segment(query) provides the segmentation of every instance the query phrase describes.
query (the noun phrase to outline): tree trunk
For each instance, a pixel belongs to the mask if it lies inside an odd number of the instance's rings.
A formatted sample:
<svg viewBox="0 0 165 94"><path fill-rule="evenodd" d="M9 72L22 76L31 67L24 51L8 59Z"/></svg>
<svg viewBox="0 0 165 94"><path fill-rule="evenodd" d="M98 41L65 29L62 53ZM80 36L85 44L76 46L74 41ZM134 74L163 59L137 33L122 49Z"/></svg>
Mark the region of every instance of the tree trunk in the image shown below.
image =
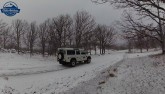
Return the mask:
<svg viewBox="0 0 165 94"><path fill-rule="evenodd" d="M94 48L95 48L95 56L97 54L96 49L97 51L96 44Z"/></svg>
<svg viewBox="0 0 165 94"><path fill-rule="evenodd" d="M101 45L100 47L100 55L101 53Z"/></svg>
<svg viewBox="0 0 165 94"><path fill-rule="evenodd" d="M42 48L42 54L44 58L45 55L45 45L43 45Z"/></svg>
<svg viewBox="0 0 165 94"><path fill-rule="evenodd" d="M149 38L147 37L146 47L147 53L149 50Z"/></svg>
<svg viewBox="0 0 165 94"><path fill-rule="evenodd" d="M141 54L143 51L141 47L140 50Z"/></svg>
<svg viewBox="0 0 165 94"><path fill-rule="evenodd" d="M162 42L161 43L162 54L165 54L165 45L164 41Z"/></svg>
<svg viewBox="0 0 165 94"><path fill-rule="evenodd" d="M102 44L102 54L104 54L104 50L103 43Z"/></svg>
<svg viewBox="0 0 165 94"><path fill-rule="evenodd" d="M70 39L69 44L71 48L72 45L72 39Z"/></svg>
<svg viewBox="0 0 165 94"><path fill-rule="evenodd" d="M4 41L4 50L6 47L6 42L5 37L3 41Z"/></svg>
<svg viewBox="0 0 165 94"><path fill-rule="evenodd" d="M128 45L128 50L130 54L131 52L131 41L127 41L129 42Z"/></svg>
<svg viewBox="0 0 165 94"><path fill-rule="evenodd" d="M19 40L17 40L17 51L19 55L20 46L19 48L20 43L19 45Z"/></svg>
<svg viewBox="0 0 165 94"><path fill-rule="evenodd" d="M33 54L33 48L31 43L30 46L30 58Z"/></svg>

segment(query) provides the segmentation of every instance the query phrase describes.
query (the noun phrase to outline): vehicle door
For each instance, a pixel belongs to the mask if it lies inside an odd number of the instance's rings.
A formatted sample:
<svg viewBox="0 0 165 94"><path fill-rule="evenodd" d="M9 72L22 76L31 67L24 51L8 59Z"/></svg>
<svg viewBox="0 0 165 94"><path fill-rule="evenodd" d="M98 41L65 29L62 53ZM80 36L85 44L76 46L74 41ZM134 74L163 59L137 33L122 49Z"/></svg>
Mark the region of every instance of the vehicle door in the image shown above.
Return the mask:
<svg viewBox="0 0 165 94"><path fill-rule="evenodd" d="M81 59L82 61L86 60L87 56L86 58L86 52L85 51L81 51Z"/></svg>
<svg viewBox="0 0 165 94"><path fill-rule="evenodd" d="M76 57L77 61L81 61L81 55L79 50L76 50Z"/></svg>

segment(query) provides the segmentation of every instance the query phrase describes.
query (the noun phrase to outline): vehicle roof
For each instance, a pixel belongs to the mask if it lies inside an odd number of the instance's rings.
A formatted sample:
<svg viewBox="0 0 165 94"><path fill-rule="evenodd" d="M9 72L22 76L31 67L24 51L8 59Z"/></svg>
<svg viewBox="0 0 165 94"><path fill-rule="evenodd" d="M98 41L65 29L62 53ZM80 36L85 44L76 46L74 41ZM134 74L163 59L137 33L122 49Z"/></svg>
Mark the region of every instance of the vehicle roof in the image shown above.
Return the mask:
<svg viewBox="0 0 165 94"><path fill-rule="evenodd" d="M58 48L58 50L83 50L85 49L75 48Z"/></svg>

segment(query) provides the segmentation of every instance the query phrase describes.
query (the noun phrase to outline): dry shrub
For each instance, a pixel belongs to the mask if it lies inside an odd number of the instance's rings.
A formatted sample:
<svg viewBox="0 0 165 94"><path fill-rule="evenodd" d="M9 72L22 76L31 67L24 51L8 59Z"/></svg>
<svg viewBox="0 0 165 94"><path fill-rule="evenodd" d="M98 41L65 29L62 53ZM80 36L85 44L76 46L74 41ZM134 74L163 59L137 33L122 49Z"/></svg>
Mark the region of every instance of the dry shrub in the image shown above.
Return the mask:
<svg viewBox="0 0 165 94"><path fill-rule="evenodd" d="M114 68L113 71L116 72L117 72L117 68Z"/></svg>
<svg viewBox="0 0 165 94"><path fill-rule="evenodd" d="M8 77L4 77L5 80L9 80L9 78Z"/></svg>
<svg viewBox="0 0 165 94"><path fill-rule="evenodd" d="M105 81L102 81L98 83L100 84L98 85L105 84Z"/></svg>
<svg viewBox="0 0 165 94"><path fill-rule="evenodd" d="M153 66L156 67L158 67L160 63L158 62L153 62Z"/></svg>
<svg viewBox="0 0 165 94"><path fill-rule="evenodd" d="M111 77L115 77L115 74L114 73L110 73L109 76Z"/></svg>

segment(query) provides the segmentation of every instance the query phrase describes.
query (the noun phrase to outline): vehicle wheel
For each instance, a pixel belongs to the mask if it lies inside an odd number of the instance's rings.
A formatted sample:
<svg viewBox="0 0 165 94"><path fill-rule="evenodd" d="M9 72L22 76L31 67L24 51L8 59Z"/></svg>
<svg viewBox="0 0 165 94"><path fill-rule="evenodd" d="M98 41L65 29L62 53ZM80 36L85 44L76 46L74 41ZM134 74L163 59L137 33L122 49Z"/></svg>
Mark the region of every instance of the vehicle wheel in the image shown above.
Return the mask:
<svg viewBox="0 0 165 94"><path fill-rule="evenodd" d="M77 66L76 65L76 61L77 60L73 59L70 61L70 65L73 67Z"/></svg>
<svg viewBox="0 0 165 94"><path fill-rule="evenodd" d="M88 57L86 61L87 64L91 63L91 57Z"/></svg>

